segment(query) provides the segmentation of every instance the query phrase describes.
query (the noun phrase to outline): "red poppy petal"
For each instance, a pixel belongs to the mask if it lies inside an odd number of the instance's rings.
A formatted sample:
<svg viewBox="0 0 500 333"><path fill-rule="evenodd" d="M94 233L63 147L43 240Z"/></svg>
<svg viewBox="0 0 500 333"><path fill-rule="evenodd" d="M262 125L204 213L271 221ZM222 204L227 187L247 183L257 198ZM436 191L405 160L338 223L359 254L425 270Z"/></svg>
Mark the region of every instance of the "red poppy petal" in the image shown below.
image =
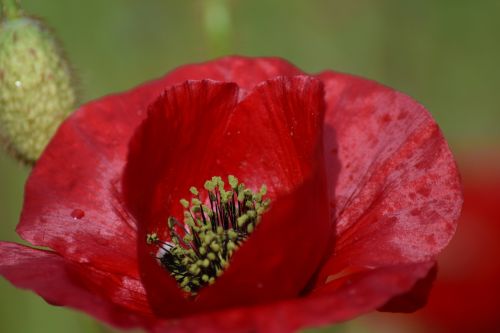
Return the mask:
<svg viewBox="0 0 500 333"><path fill-rule="evenodd" d="M67 306L84 311L101 320L122 328L128 328L140 326L145 327L151 324L152 318L145 314L135 313L128 309L118 306L111 301L109 297L104 297L87 288L86 284L94 282L83 280L74 274L75 269L80 269L78 265L69 263L55 253L31 248L14 243L0 242L0 274L16 286L20 288L33 290L49 303L54 305ZM129 286L128 297L122 289L122 294L115 294L114 298L128 298L136 302L138 298L133 286ZM88 278L95 278L97 274L88 274Z"/></svg>
<svg viewBox="0 0 500 333"><path fill-rule="evenodd" d="M390 312L400 312L409 313L414 312L424 307L427 303L430 292L438 273L438 266L436 263L424 278L418 280L412 288L403 294L393 297L377 311Z"/></svg>
<svg viewBox="0 0 500 333"><path fill-rule="evenodd" d="M327 106L326 119L325 151L330 194L331 215L336 224L337 236L335 251L319 275L318 284L323 284L327 276L346 270L354 270L422 261L432 260L449 241L455 230L462 202L461 186L456 166L448 147L436 123L423 107L405 95L371 81L347 75L329 72L318 75L325 84Z"/></svg>
<svg viewBox="0 0 500 333"><path fill-rule="evenodd" d="M68 119L62 125L32 172L26 186L25 200L20 223L17 228L18 233L26 240L35 245L48 247L73 260L94 265L107 270L137 276L136 265L136 224L123 207L120 185L120 179L128 142L133 130L142 117L143 110L153 97L141 88L139 89L120 95L110 96L83 106ZM159 93L158 87L148 91L154 95Z"/></svg>
<svg viewBox="0 0 500 333"><path fill-rule="evenodd" d="M156 102L151 105L147 118L138 129L130 144L130 150L127 164L123 179L128 209L133 212L139 222L138 239L139 263L144 284L151 291L147 294L157 310L168 313L178 313L188 304L174 281L164 269L159 266L154 258L156 249L146 246L146 234L155 232L163 238L166 234L167 220L169 216L182 217L182 207L178 201L187 195L191 185L199 185L214 175L214 156L218 149L223 149L221 143L228 120L229 114L237 103L238 89L235 84L203 80L205 81L187 81L181 85L174 86L164 92Z"/></svg>
<svg viewBox="0 0 500 333"><path fill-rule="evenodd" d="M315 294L306 297L257 307L241 308L235 308L225 311L215 312L168 321L158 322L153 331L158 332L218 332L294 332L302 328L336 323L348 320L361 314L369 312L383 304L390 296L399 294L411 288L415 281L424 277L434 263L424 263L404 265L389 267L382 267L372 270L367 270L344 278L341 286L327 292Z"/></svg>
<svg viewBox="0 0 500 333"><path fill-rule="evenodd" d="M218 145L227 125L229 114L237 103L238 89L235 84L203 80L205 81L189 81L166 90L155 103L151 105L146 121L140 126L130 144L128 160L124 176L125 194L129 209L140 218L153 218L147 225L166 227L166 211L168 207L173 216L182 216L182 207L179 203L179 199L186 196L191 185L202 184L213 175L209 175L210 164L215 162L213 156L217 153L216 149L224 149ZM158 207L159 212L151 212L151 207Z"/></svg>
<svg viewBox="0 0 500 333"><path fill-rule="evenodd" d="M145 230L139 230L139 246L145 253L139 257L143 262L144 280L155 308L167 316L183 311L181 304L198 310L236 304L262 302L279 297L295 295L303 287L323 256L325 247L331 234L326 212L326 201L322 158L321 129L323 110L323 90L319 80L306 77L279 78L262 83L232 111L237 97L237 91L233 85L204 81L190 81L168 90L152 107L148 118L138 131L131 145L129 163L124 177L127 199ZM233 264L214 286L204 289L195 303L178 300L180 292L172 294L173 281L148 254L145 245L145 235L149 232L163 233L168 215L183 216L179 199L186 196L191 185L201 187L204 181L214 175L224 175L233 174L254 189L264 183L268 185L270 197L277 200L265 217L267 222L262 224L246 244L235 254ZM162 144L165 149L157 149L158 144Z"/></svg>
<svg viewBox="0 0 500 333"><path fill-rule="evenodd" d="M326 190L322 149L322 124L324 111L323 88L321 82L310 77L297 76L292 78L282 77L267 81L260 85L241 102L233 113L228 127L231 131L232 145L220 157L220 166L256 188L263 183L267 185L270 198L274 200L270 210L263 217L263 222L244 245L235 253L232 264L216 284L202 291L198 301L207 301L211 308L219 306L251 304L296 296L303 289L322 259L333 234L327 216Z"/></svg>

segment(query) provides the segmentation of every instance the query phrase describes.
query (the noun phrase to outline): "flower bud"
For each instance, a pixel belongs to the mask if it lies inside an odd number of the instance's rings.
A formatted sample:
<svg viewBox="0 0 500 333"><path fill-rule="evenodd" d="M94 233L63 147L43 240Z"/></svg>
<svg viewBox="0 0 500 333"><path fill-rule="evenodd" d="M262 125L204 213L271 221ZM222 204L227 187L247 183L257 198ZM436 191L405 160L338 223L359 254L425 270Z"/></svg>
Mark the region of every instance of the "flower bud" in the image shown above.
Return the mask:
<svg viewBox="0 0 500 333"><path fill-rule="evenodd" d="M0 141L7 151L23 162L32 163L36 161L62 121L74 108L76 104L76 96L71 69L59 46L53 34L41 20L21 15L16 17L7 18L0 22Z"/></svg>

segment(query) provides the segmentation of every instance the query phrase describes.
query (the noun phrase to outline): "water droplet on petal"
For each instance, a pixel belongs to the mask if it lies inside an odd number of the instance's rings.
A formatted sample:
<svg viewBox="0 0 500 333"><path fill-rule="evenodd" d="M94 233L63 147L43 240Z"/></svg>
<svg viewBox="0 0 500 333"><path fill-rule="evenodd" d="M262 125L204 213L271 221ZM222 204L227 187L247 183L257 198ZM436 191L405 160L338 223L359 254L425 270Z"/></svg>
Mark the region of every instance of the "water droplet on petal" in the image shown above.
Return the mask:
<svg viewBox="0 0 500 333"><path fill-rule="evenodd" d="M74 209L71 213L71 217L76 220L79 219L83 218L85 216L85 212L83 210L79 209Z"/></svg>

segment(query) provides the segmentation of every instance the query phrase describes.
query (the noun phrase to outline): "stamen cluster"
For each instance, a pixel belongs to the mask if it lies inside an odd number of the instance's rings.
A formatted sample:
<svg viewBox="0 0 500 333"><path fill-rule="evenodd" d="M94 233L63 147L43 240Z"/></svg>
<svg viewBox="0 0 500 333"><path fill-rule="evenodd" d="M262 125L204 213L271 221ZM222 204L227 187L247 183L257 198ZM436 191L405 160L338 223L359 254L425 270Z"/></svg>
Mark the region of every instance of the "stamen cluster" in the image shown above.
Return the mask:
<svg viewBox="0 0 500 333"><path fill-rule="evenodd" d="M184 209L184 223L180 223L175 217L168 217L168 226L170 241L166 242L160 241L156 233L147 235L147 244L156 244L160 248L157 254L158 261L177 281L183 290L195 296L202 287L214 283L216 277L220 276L229 264L229 260L238 247L246 240L260 222L263 214L268 208L270 204L270 199L264 199L267 190L264 184L258 193L246 188L243 183L239 183L237 178L231 175L227 178L231 189L227 191L223 188L225 184L221 177L215 177L205 182L204 187L207 193L207 204L203 203L197 188L191 186L190 191L192 195L191 201L181 198L180 202Z"/></svg>

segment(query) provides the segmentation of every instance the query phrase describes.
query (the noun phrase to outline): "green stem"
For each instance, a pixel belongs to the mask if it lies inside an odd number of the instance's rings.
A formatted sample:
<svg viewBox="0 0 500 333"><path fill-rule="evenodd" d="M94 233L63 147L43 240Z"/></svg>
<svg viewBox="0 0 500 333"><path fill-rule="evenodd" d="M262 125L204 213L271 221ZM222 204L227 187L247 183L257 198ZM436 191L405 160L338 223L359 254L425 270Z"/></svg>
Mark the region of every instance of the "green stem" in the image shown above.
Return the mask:
<svg viewBox="0 0 500 333"><path fill-rule="evenodd" d="M21 9L19 4L19 0L0 0L1 8L2 12L1 13L0 18L13 19L18 18L21 14Z"/></svg>
<svg viewBox="0 0 500 333"><path fill-rule="evenodd" d="M220 56L229 53L231 50L230 44L231 34L231 14L229 6L229 0L204 0L204 25L209 49L212 56Z"/></svg>

